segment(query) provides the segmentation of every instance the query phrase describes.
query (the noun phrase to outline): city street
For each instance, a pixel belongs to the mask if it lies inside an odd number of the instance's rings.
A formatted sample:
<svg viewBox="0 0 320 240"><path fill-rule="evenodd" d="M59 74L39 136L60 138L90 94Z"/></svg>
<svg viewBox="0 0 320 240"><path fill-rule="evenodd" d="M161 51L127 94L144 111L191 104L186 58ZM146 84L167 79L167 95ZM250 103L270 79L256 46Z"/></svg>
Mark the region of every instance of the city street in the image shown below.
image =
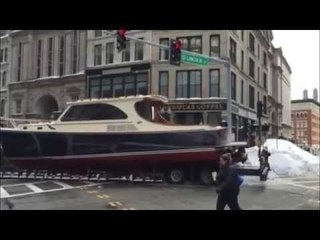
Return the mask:
<svg viewBox="0 0 320 240"><path fill-rule="evenodd" d="M85 182L51 181L37 182L17 180L1 180L1 210L8 210L8 199L13 205L13 210L129 210L215 210L215 205L217 197L214 186L202 186L189 184L183 185L171 185L164 183L154 183L130 182L122 181L101 183ZM319 195L319 176L313 175L314 176L284 178L260 182L257 180L250 181L242 186L241 193L239 198L241 207L246 210L320 210Z"/></svg>

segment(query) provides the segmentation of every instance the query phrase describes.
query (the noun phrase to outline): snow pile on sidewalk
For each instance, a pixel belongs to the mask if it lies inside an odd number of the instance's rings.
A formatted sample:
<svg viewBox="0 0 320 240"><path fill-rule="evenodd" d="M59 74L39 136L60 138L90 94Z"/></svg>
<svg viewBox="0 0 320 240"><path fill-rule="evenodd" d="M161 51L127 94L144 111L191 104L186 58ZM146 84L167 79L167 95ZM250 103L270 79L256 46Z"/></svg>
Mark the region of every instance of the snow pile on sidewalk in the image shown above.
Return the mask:
<svg viewBox="0 0 320 240"><path fill-rule="evenodd" d="M269 180L276 177L295 176L303 175L309 173L317 173L319 176L319 169L320 161L319 156L315 156L310 153L305 151L289 141L278 139L269 139L265 142L264 146L268 147L268 149L271 154L269 161L271 169L272 170L269 174ZM245 149L248 155L248 159L245 165L255 166L259 166L258 153L258 147L253 147Z"/></svg>

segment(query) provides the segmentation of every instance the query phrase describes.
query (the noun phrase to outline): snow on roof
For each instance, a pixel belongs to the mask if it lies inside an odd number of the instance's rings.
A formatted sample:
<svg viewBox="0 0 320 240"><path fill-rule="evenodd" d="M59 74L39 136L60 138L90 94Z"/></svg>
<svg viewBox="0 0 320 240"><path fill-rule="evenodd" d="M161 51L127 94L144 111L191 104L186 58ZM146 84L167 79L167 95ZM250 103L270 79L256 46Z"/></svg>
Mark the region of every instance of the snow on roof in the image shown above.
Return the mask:
<svg viewBox="0 0 320 240"><path fill-rule="evenodd" d="M289 141L284 140L280 139L269 139L265 142L264 146L268 147L268 151L272 154L269 159L270 166L274 174L271 174L276 177L295 176L304 175L308 173L319 174L320 157L312 154L302 149ZM259 166L258 153L258 147L252 147L245 150L248 155L248 159L245 165Z"/></svg>

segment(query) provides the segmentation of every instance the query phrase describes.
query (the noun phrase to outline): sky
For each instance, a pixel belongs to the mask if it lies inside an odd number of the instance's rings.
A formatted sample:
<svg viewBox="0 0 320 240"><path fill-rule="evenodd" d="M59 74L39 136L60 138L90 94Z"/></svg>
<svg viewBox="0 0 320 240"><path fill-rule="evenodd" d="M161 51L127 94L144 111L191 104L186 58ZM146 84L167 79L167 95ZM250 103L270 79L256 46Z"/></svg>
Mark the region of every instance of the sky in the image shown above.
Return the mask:
<svg viewBox="0 0 320 240"><path fill-rule="evenodd" d="M303 90L306 89L308 90L308 97L313 99L313 89L316 88L318 89L318 96L320 95L319 88L320 83L319 74L319 44L319 37L320 31L314 30L273 30L273 45L276 47L282 47L283 54L291 68L292 73L291 76L291 99L302 99L303 95Z"/></svg>

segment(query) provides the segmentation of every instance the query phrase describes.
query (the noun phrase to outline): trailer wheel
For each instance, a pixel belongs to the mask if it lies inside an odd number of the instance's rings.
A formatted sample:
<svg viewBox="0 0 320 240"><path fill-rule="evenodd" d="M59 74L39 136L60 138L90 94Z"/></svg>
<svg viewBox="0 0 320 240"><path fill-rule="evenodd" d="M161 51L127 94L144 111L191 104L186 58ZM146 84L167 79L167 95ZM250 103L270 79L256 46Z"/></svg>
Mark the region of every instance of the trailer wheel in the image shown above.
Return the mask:
<svg viewBox="0 0 320 240"><path fill-rule="evenodd" d="M166 175L166 178L168 182L175 184L181 184L185 182L186 178L186 174L184 170L182 169L172 169L171 171L170 169Z"/></svg>
<svg viewBox="0 0 320 240"><path fill-rule="evenodd" d="M213 185L214 181L213 179L212 172L210 169L206 168L205 168L200 171L199 177L201 184L206 185Z"/></svg>

